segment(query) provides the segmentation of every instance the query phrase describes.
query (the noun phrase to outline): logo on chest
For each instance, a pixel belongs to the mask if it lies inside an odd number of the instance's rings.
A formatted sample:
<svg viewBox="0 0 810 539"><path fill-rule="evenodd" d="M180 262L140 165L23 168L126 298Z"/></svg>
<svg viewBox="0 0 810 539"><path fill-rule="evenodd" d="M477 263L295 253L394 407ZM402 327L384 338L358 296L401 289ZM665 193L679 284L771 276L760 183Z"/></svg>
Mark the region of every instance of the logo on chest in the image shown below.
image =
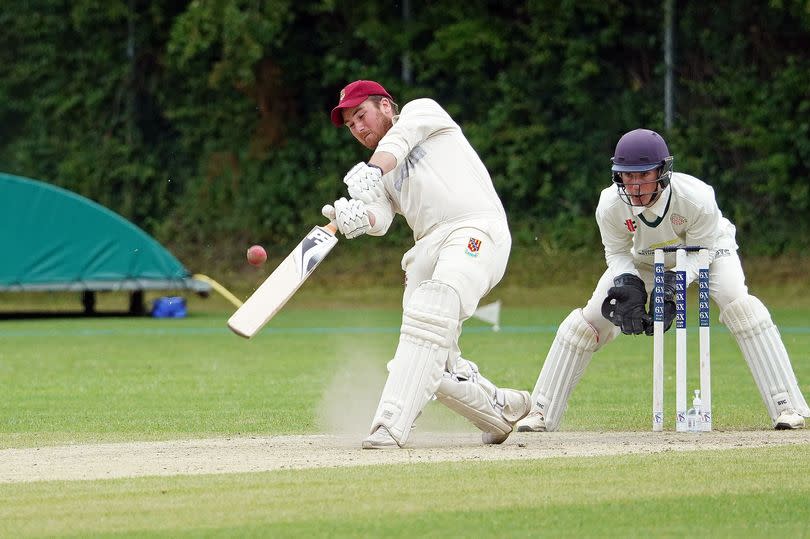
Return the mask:
<svg viewBox="0 0 810 539"><path fill-rule="evenodd" d="M635 220L631 219L627 219L625 222L626 228L627 226L628 231L633 232L635 232L637 228L636 229L636 224Z"/></svg>
<svg viewBox="0 0 810 539"><path fill-rule="evenodd" d="M473 257L477 257L479 253L482 243L480 239L470 238L465 251L467 255Z"/></svg>
<svg viewBox="0 0 810 539"><path fill-rule="evenodd" d="M687 222L686 218L678 214L673 213L670 218L670 220L673 226L682 226L686 224Z"/></svg>

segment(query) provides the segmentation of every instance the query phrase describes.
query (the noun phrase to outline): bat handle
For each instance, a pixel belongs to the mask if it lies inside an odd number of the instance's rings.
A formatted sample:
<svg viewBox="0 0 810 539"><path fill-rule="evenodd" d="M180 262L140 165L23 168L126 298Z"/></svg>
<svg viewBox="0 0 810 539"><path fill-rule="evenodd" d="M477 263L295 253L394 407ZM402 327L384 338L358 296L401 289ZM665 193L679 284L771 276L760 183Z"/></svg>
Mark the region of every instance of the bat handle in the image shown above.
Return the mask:
<svg viewBox="0 0 810 539"><path fill-rule="evenodd" d="M334 220L332 220L327 224L322 227L330 231L334 236L337 232L337 227Z"/></svg>

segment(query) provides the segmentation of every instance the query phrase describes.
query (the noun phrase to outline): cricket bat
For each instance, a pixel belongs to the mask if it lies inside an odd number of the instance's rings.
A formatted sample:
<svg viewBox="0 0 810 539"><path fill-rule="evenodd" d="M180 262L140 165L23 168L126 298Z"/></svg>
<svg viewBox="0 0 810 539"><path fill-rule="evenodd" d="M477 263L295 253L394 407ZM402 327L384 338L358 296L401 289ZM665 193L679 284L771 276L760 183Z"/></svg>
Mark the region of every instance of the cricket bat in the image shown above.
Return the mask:
<svg viewBox="0 0 810 539"><path fill-rule="evenodd" d="M237 335L250 339L260 331L279 311L295 293L338 242L336 235L336 227L332 222L324 226L315 226L307 235L228 320L228 326Z"/></svg>

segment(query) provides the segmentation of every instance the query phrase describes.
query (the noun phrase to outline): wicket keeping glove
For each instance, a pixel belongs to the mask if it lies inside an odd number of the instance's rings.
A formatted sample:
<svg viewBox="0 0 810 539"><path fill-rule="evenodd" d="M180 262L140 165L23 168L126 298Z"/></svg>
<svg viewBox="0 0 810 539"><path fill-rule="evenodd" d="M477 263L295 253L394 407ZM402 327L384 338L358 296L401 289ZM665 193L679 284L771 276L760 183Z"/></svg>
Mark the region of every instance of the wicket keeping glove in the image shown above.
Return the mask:
<svg viewBox="0 0 810 539"><path fill-rule="evenodd" d="M610 288L601 308L603 316L621 329L622 333L629 335L639 335L645 333L648 324L651 324L649 315L646 311L647 294L644 283L638 276L626 273L614 278L614 286Z"/></svg>
<svg viewBox="0 0 810 539"><path fill-rule="evenodd" d="M382 179L382 169L375 165L369 165L364 162L360 162L351 169L345 176L343 180L347 186L349 194L352 199L360 200L367 204L372 203L384 195L385 191Z"/></svg>
<svg viewBox="0 0 810 539"><path fill-rule="evenodd" d="M325 205L322 209L322 214L327 218L334 221L338 229L348 240L364 234L369 230L370 226L369 218L364 203L360 200L348 200L345 198L340 198L334 202L334 206L330 205Z"/></svg>
<svg viewBox="0 0 810 539"><path fill-rule="evenodd" d="M672 271L666 271L664 274L664 280L663 287L664 291L663 300L663 319L665 332L670 329L676 314L675 294L676 286L676 273ZM654 335L654 301L655 295L650 293L650 301L648 311L650 314L649 326L645 328L645 333L649 336Z"/></svg>

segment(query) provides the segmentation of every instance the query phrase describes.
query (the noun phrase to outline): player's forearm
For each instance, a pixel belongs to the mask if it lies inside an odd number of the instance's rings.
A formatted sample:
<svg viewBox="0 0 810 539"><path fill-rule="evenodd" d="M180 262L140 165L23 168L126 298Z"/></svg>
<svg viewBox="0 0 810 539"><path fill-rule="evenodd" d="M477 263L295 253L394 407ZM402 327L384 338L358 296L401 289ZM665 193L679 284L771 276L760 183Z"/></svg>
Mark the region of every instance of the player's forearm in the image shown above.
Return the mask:
<svg viewBox="0 0 810 539"><path fill-rule="evenodd" d="M607 265L613 272L615 276L625 273L638 274L632 254L632 242L619 231L605 225L601 224L599 228ZM605 219L600 220L598 217L597 222L604 223Z"/></svg>
<svg viewBox="0 0 810 539"><path fill-rule="evenodd" d="M627 273L638 275L638 271L635 265L635 261L631 253L632 244L626 244L620 241L612 241L603 235L603 241L606 264L613 272L614 276Z"/></svg>
<svg viewBox="0 0 810 539"><path fill-rule="evenodd" d="M391 153L384 151L378 151L372 155L368 162L369 165L373 165L378 167L382 170L382 174L385 174L392 170L396 167L397 163L396 157Z"/></svg>

